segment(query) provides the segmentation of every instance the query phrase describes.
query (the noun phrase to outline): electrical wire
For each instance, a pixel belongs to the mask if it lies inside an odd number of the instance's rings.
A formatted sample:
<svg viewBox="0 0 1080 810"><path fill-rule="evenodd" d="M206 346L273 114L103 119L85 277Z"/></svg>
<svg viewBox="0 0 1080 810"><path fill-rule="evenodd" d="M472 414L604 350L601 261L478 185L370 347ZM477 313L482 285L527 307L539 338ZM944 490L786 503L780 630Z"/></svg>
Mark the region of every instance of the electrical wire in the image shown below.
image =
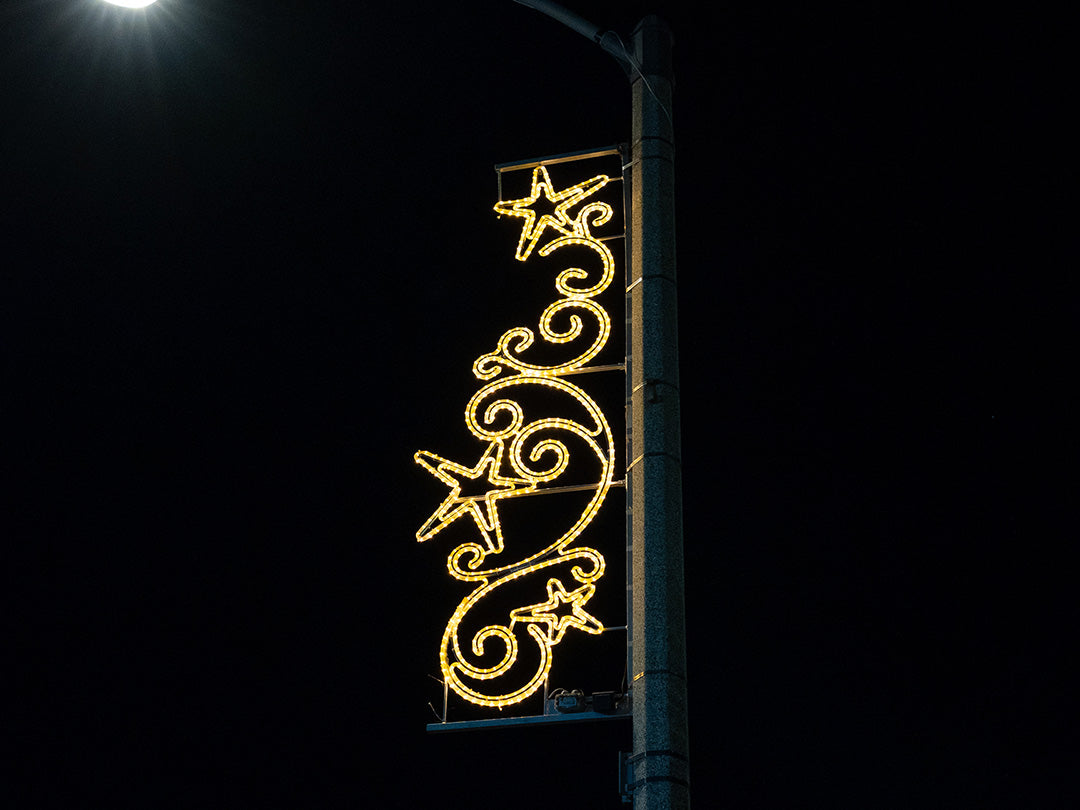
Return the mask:
<svg viewBox="0 0 1080 810"><path fill-rule="evenodd" d="M631 53L626 47L618 33L612 30L608 30L600 34L597 40L598 44L602 44L604 37L610 35L615 37L623 56L641 79L649 93L656 101L665 115L673 132L674 130L674 125L670 111L666 105L659 98L641 69L641 67L634 59Z"/></svg>

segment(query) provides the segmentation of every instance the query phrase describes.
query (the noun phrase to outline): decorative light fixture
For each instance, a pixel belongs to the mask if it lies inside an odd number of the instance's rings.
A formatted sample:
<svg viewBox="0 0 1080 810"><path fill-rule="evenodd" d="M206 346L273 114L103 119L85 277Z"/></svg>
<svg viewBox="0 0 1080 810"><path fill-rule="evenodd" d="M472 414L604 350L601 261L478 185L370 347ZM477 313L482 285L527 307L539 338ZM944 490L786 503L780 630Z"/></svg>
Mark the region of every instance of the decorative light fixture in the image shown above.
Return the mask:
<svg viewBox="0 0 1080 810"><path fill-rule="evenodd" d="M153 4L157 0L104 0L113 5L134 9L143 8Z"/></svg>
<svg viewBox="0 0 1080 810"><path fill-rule="evenodd" d="M538 255L549 256L566 247L587 247L599 261L599 272L569 266L558 274L554 285L560 297L543 310L538 323L539 338L556 347L577 343L585 331L596 335L567 359L556 363L529 362L525 357L538 335L522 325L506 331L493 350L474 361L473 374L485 383L465 406L466 428L486 446L475 465L460 464L427 451L416 452L414 460L451 489L415 537L424 543L463 517L470 517L481 542L465 541L451 550L446 563L451 577L472 584L472 590L459 604L445 628L440 649L441 669L448 687L470 703L499 708L520 702L533 694L544 684L553 661L552 650L572 628L594 635L604 631L603 623L586 609L606 566L600 552L575 542L597 514L612 483L615 457L612 433L603 412L584 390L563 378L582 371L606 344L611 332L611 316L594 300L615 277L612 252L590 230L609 221L613 211L608 203L591 201L571 217L569 211L611 180L603 174L556 192L544 165L534 169L529 197L496 203L495 212L524 219L515 257L525 262L539 243ZM514 542L505 540L499 517L500 506L517 497L541 494L571 466L571 448L598 462L594 483L575 488L594 492L569 529L545 543L530 540L528 547L541 550L513 559ZM509 609L500 625L467 620L474 608L496 591L505 596L511 583L521 586L518 607ZM530 391L542 390L575 412L574 418L546 415L531 419L521 401ZM487 484L484 494L462 494L465 480ZM538 214L534 206L541 196L555 205L554 213ZM520 646L531 642L537 649L519 666ZM569 316L569 326L561 331L553 323Z"/></svg>

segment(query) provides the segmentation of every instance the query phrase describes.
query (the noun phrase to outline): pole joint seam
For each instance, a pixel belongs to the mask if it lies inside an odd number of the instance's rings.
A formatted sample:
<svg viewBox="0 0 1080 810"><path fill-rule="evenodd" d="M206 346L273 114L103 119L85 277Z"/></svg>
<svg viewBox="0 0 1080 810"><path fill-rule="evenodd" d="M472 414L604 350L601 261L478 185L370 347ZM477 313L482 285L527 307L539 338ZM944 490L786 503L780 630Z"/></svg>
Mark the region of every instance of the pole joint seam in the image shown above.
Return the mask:
<svg viewBox="0 0 1080 810"><path fill-rule="evenodd" d="M654 675L665 674L685 680L687 679L685 673L677 672L673 670L661 669L650 669L648 670L644 670L636 674L632 680L634 682L647 675Z"/></svg>
<svg viewBox="0 0 1080 810"><path fill-rule="evenodd" d="M673 389L677 392L679 392L679 386L661 379L647 379L632 389L632 394L636 393L647 387L654 386L663 385Z"/></svg>
<svg viewBox="0 0 1080 810"><path fill-rule="evenodd" d="M647 160L662 159L674 165L673 154L676 148L674 142L661 136L644 136L634 143L635 148L642 153L625 166L624 170L632 167L636 164ZM659 144L667 147L645 153L646 146L655 146Z"/></svg>
<svg viewBox="0 0 1080 810"><path fill-rule="evenodd" d="M644 453L636 457L626 468L626 472L628 472L646 457L650 457L665 456L669 458L681 468L681 458L675 456L664 451L653 451ZM651 672L664 672L661 670L652 670Z"/></svg>
<svg viewBox="0 0 1080 810"><path fill-rule="evenodd" d="M670 749L654 749L644 751L627 758L626 763L631 764L643 759L653 756L664 756L676 758L689 763L689 757L681 752L674 751Z"/></svg>

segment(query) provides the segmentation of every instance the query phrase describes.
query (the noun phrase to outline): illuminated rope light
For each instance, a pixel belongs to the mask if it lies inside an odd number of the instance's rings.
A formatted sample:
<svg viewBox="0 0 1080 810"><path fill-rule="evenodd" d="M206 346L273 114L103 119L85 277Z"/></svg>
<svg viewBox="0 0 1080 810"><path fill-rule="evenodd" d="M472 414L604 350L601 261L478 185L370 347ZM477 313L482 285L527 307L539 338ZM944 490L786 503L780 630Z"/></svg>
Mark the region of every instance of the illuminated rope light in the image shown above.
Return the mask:
<svg viewBox="0 0 1080 810"><path fill-rule="evenodd" d="M542 623L547 625L547 639L552 645L560 643L568 627L575 627L591 634L603 633L603 625L593 616L584 610L583 606L595 593L596 585L586 584L568 593L561 580L554 578L548 580L547 586L548 600L543 603L512 610L511 615L514 620ZM571 605L572 614L559 616L556 612L561 604Z"/></svg>
<svg viewBox="0 0 1080 810"><path fill-rule="evenodd" d="M567 215L569 209L604 186L611 179L605 175L597 176L559 192L554 191L546 167L538 165L533 172L530 196L517 200L501 201L493 208L498 214L520 217L525 220L515 255L519 261L526 260L544 232L545 227L550 227L566 235L574 234L573 222ZM538 217L533 207L542 194L550 203L558 203L553 214L543 214Z"/></svg>
<svg viewBox="0 0 1080 810"><path fill-rule="evenodd" d="M499 476L504 445L499 441L494 441L488 448L477 464L471 468L449 461L427 451L421 451L415 454L415 460L431 473L451 487L451 493L417 533L417 540L421 542L429 539L463 515L472 516L490 551L498 554L504 547L496 510L496 500L536 489L528 480ZM486 479L493 486L484 496L486 515L474 499L460 497L462 487L461 478L479 479L487 469Z"/></svg>
<svg viewBox="0 0 1080 810"><path fill-rule="evenodd" d="M440 666L448 686L463 699L479 705L500 708L518 703L540 690L552 666L554 648L571 628L595 635L604 631L603 623L586 609L606 566L598 550L574 544L598 513L613 482L614 442L609 424L593 398L562 376L578 373L606 346L611 330L611 317L593 298L608 288L614 276L614 260L609 249L590 232L610 220L613 208L605 202L590 201L571 219L569 210L611 181L603 174L557 192L544 166L535 168L529 197L496 203L495 212L524 219L515 257L523 262L546 237L536 253L546 257L565 247L588 247L600 261L599 275L579 267L567 267L556 276L555 288L560 297L544 309L535 330L520 325L505 332L493 350L474 361L473 374L484 383L465 406L465 425L486 446L478 461L470 466L421 450L413 459L450 488L447 496L418 531L415 539L424 543L462 518L470 518L481 540L460 543L446 557L451 577L471 584L473 590L458 604L445 629L440 647ZM500 505L517 496L539 494L570 467L572 445L600 464L590 500L568 530L528 557L503 561L506 545L499 517ZM512 587L533 596L532 602L510 610L504 623L466 628L472 610L492 594ZM539 385L578 414L574 418L553 415L529 416L519 398ZM538 338L554 346L568 346L591 334L588 344L562 363L546 364L527 361L523 356ZM488 485L483 495L462 494L464 481ZM532 208L541 196L555 206L553 214L539 214ZM518 665L524 642L536 649L529 664Z"/></svg>

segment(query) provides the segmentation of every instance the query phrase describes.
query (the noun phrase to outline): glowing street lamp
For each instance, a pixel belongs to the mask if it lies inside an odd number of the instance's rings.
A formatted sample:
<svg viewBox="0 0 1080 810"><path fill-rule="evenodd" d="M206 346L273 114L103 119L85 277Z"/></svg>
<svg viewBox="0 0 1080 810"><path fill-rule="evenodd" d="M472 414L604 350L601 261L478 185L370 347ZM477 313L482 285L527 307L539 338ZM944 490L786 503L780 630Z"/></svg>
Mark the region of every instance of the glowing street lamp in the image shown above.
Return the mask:
<svg viewBox="0 0 1080 810"><path fill-rule="evenodd" d="M113 5L134 9L147 7L157 1L155 0L104 0Z"/></svg>

